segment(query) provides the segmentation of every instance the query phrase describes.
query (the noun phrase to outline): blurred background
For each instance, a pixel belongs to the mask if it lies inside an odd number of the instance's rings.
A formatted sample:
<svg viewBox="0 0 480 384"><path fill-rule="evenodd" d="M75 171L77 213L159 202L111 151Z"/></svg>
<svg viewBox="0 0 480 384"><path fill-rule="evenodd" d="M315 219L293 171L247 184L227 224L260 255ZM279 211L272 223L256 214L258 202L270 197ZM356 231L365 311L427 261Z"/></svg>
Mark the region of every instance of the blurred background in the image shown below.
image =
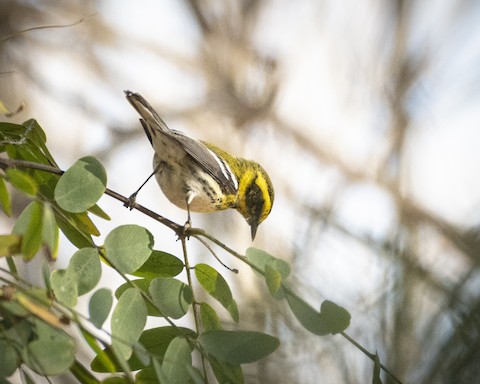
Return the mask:
<svg viewBox="0 0 480 384"><path fill-rule="evenodd" d="M133 110L124 98L123 89L139 92L157 109L169 126L216 144L236 155L257 160L268 170L277 196L271 216L260 226L254 245L293 264L292 286L316 309L327 298L348 309L353 319L347 332L371 352L378 351L381 361L405 383L480 383L480 243L478 227L480 215L480 150L480 2L473 0L392 1L274 0L203 0L89 0L62 2L34 0L1 0L0 5L0 99L11 111L24 104L24 111L4 121L21 122L34 117L47 133L50 151L64 170L85 154L97 156L108 170L108 187L128 197L151 172L152 151ZM214 261L207 251L191 242L193 258L214 264L231 283L240 305L241 328L261 330L279 336L283 344L273 356L245 368L247 383L371 383L373 363L341 336L316 337L303 329L291 315L285 303L271 300L262 280L221 252L223 262L241 271L234 276ZM111 222L96 221L103 237L119 224L136 223L146 226L155 234L156 248L182 255L172 232L105 196L99 204L113 217ZM193 222L241 253L250 245L248 226L237 212L231 211L211 215L193 214ZM181 224L187 214L168 203L153 180L139 195L136 201ZM57 267L64 267L75 249L63 239ZM0 217L1 233L10 232L14 218ZM115 288L119 283L105 270L103 284ZM18 216L27 201L15 195L15 212ZM37 274L34 263L25 274ZM27 30L31 27L68 26Z"/></svg>

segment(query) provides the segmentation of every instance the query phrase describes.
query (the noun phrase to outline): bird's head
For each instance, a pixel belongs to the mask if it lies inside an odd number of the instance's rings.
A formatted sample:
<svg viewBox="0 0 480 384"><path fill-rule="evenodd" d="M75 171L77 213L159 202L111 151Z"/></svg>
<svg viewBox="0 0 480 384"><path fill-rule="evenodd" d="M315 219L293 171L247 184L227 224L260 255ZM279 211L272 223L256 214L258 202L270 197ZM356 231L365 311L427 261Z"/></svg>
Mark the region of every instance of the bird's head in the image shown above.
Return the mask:
<svg viewBox="0 0 480 384"><path fill-rule="evenodd" d="M271 211L274 200L274 192L272 184L268 175L264 169L257 163L249 161L239 179L238 200L237 210L241 213L251 228L252 241L254 239L259 225L265 220Z"/></svg>

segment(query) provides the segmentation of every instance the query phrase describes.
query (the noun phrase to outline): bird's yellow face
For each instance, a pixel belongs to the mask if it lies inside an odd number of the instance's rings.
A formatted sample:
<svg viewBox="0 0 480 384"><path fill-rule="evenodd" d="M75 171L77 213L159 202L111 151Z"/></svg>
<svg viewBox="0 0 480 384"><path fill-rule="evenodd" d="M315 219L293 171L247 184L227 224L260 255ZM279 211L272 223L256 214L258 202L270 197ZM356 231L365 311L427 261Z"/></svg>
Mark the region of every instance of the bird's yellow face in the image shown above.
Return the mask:
<svg viewBox="0 0 480 384"><path fill-rule="evenodd" d="M241 175L239 182L237 210L242 214L251 228L252 241L254 238L259 224L265 220L271 211L274 199L274 192L272 184L268 175L264 169L259 164L252 162L248 163L252 163Z"/></svg>

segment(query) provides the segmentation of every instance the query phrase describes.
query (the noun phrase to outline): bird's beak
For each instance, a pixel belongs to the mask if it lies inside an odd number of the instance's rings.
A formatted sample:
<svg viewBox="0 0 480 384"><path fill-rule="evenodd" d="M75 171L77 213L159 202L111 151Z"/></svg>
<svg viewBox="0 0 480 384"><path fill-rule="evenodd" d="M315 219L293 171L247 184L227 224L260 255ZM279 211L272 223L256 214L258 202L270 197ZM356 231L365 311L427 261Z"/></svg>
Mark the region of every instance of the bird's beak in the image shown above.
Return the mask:
<svg viewBox="0 0 480 384"><path fill-rule="evenodd" d="M252 242L254 239L257 231L258 225L258 223L254 222L251 225L251 232Z"/></svg>

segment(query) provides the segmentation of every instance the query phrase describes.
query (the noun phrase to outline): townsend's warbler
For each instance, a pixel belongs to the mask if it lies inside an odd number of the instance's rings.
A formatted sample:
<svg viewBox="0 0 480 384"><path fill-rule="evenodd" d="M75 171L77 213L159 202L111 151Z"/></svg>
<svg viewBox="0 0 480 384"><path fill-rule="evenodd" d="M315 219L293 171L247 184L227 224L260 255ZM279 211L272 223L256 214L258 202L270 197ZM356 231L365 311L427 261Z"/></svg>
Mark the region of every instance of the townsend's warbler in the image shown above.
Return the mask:
<svg viewBox="0 0 480 384"><path fill-rule="evenodd" d="M174 204L188 211L188 224L190 220L190 211L201 212L210 212L233 208L241 213L251 228L251 235L253 241L258 226L270 213L274 199L274 191L269 177L265 170L256 162L235 157L211 144L191 138L183 133L169 128L157 113L141 95L125 90L126 98L141 116L140 121L149 140L155 152L153 162L154 171L150 177L155 174L158 183L166 197ZM131 197L135 198L138 190Z"/></svg>

